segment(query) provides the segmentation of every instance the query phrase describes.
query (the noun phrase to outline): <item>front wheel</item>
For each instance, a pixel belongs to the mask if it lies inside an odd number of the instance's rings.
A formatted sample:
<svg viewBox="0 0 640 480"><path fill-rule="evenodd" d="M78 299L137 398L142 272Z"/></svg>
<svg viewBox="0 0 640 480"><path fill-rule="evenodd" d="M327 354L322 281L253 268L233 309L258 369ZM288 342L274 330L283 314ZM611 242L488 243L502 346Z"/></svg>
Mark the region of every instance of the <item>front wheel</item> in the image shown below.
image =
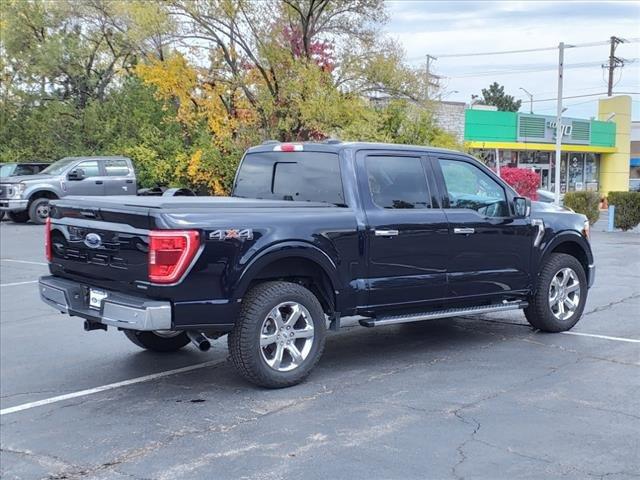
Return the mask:
<svg viewBox="0 0 640 480"><path fill-rule="evenodd" d="M548 332L560 332L569 330L579 321L585 306L587 295L587 281L583 266L575 257L565 254L555 253L550 255L547 261L543 266L538 278L535 295L530 298L528 307L524 310L526 318L533 327Z"/></svg>
<svg viewBox="0 0 640 480"><path fill-rule="evenodd" d="M324 349L326 332L326 321L324 312L318 300L310 290L298 284L287 282L267 282L254 287L243 300L241 312L232 332L228 336L228 344L233 364L242 376L254 384L269 388L281 388L298 384L308 376L319 360Z"/></svg>
<svg viewBox="0 0 640 480"><path fill-rule="evenodd" d="M147 331L123 330L126 337L133 343L142 348L157 352L166 353L176 351L187 345L191 341L184 331Z"/></svg>
<svg viewBox="0 0 640 480"><path fill-rule="evenodd" d="M47 198L37 198L31 202L28 210L28 214L29 218L33 223L38 224L44 224L49 215L50 210L49 199Z"/></svg>

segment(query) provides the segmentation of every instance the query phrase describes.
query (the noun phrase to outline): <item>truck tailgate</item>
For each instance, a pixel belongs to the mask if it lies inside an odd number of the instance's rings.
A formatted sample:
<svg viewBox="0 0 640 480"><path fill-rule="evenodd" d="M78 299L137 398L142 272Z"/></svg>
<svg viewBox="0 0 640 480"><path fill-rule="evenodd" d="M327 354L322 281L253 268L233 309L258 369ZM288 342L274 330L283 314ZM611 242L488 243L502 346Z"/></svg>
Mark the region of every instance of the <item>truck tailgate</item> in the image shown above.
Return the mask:
<svg viewBox="0 0 640 480"><path fill-rule="evenodd" d="M148 208L139 206L126 206L116 203L106 203L94 200L74 198L69 198L53 202L51 212L51 271L57 275L87 282L97 286L120 291L138 289L136 283L148 281L148 232L154 225L154 219L149 216Z"/></svg>

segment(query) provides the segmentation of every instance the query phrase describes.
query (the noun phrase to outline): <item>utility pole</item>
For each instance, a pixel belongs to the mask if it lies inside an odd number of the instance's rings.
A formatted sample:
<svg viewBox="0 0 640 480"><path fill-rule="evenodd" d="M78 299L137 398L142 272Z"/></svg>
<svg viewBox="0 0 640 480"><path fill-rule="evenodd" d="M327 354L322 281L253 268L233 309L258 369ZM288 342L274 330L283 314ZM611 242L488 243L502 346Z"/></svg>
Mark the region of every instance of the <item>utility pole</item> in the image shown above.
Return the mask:
<svg viewBox="0 0 640 480"><path fill-rule="evenodd" d="M562 118L563 108L562 104L563 88L563 74L564 52L565 47L564 42L560 42L559 47L558 80L557 103L556 132L555 157L555 204L560 207L560 190L561 158L561 152L562 134L563 130L562 125Z"/></svg>
<svg viewBox="0 0 640 480"><path fill-rule="evenodd" d="M624 43L624 40L614 36L610 37L610 51L609 62L608 66L606 65L602 65L603 68L608 68L609 72L608 77L608 90L607 95L612 97L613 82L614 76L614 72L616 68L624 66L624 60L615 56L615 51L619 43Z"/></svg>
<svg viewBox="0 0 640 480"><path fill-rule="evenodd" d="M431 74L431 62L437 60L437 59L438 58L428 54L426 56L426 79L425 94L426 100L429 100L430 96Z"/></svg>

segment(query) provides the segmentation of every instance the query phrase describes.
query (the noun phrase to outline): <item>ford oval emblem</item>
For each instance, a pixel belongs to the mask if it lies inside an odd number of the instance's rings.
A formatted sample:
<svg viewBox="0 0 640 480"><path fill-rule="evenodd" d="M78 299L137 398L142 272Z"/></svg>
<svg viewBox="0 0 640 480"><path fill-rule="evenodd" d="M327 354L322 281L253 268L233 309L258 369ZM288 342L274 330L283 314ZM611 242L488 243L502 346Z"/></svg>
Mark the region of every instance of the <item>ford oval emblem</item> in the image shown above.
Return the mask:
<svg viewBox="0 0 640 480"><path fill-rule="evenodd" d="M85 236L84 243L85 245L90 248L99 248L102 244L102 239L99 234L93 233L89 233Z"/></svg>

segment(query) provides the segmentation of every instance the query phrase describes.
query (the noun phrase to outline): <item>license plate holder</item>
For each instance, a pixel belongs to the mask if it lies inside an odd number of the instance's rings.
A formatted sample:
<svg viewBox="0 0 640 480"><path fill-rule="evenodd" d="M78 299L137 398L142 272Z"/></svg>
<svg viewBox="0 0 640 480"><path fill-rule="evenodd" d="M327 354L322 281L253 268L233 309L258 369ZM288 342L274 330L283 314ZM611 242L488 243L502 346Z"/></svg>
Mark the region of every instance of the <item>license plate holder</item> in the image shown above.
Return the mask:
<svg viewBox="0 0 640 480"><path fill-rule="evenodd" d="M108 293L102 290L91 288L89 290L89 308L99 310L101 309L103 300L108 297Z"/></svg>

